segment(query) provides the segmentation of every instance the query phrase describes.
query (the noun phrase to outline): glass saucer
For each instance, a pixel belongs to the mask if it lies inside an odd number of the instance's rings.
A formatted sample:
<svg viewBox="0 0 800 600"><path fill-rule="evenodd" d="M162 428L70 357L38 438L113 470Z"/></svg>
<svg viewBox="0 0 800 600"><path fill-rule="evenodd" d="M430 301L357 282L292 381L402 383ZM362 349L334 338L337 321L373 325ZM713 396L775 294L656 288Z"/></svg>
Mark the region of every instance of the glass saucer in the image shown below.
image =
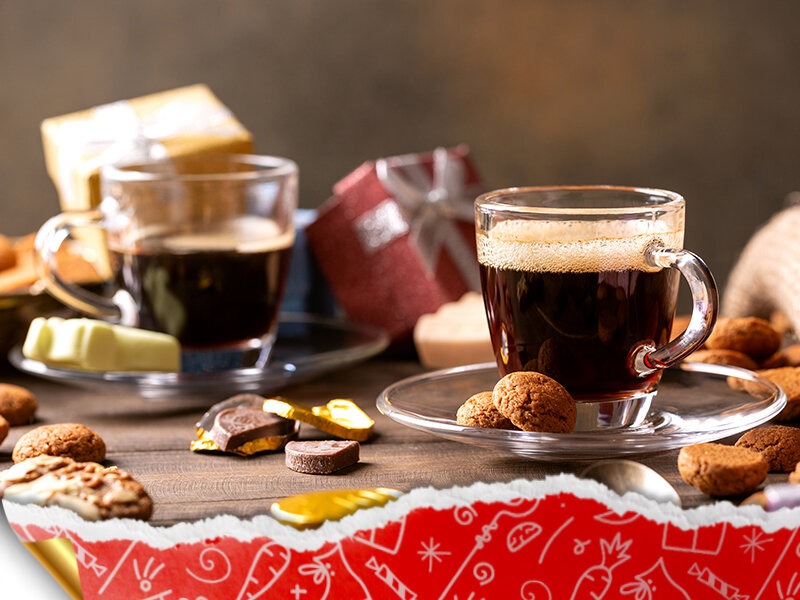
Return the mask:
<svg viewBox="0 0 800 600"><path fill-rule="evenodd" d="M388 337L384 332L371 326L319 316L299 313L281 313L277 335L270 362L264 367L234 369L209 373L115 372L93 372L54 366L24 357L18 344L9 352L9 360L16 368L26 373L55 381L91 388L126 388L147 398L214 396L239 392L270 392L332 370L358 363L381 352L388 346Z"/></svg>
<svg viewBox="0 0 800 600"><path fill-rule="evenodd" d="M508 452L543 461L594 459L661 452L691 444L716 440L739 433L765 422L777 415L786 404L785 394L777 385L753 372L739 368L699 363L684 363L665 371L647 417L641 425L562 434L476 428L456 424L455 417L458 407L474 393L492 390L500 376L493 362L432 372L398 381L383 391L377 399L377 406L381 413L399 423L455 441ZM728 379L747 387L747 391L738 391L729 385Z"/></svg>

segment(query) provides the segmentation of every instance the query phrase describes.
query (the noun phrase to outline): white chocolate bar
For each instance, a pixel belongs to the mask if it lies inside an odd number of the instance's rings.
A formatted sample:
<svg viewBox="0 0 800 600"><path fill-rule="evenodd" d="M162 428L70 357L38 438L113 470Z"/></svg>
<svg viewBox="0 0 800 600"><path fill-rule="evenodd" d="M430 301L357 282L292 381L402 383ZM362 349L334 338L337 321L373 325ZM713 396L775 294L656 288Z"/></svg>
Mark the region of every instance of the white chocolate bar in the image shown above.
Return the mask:
<svg viewBox="0 0 800 600"><path fill-rule="evenodd" d="M52 364L93 371L152 371L179 372L181 367L181 348L177 339L167 334L110 324L102 321L82 318L78 319L45 318L40 317L33 320L22 349L23 355L28 358Z"/></svg>

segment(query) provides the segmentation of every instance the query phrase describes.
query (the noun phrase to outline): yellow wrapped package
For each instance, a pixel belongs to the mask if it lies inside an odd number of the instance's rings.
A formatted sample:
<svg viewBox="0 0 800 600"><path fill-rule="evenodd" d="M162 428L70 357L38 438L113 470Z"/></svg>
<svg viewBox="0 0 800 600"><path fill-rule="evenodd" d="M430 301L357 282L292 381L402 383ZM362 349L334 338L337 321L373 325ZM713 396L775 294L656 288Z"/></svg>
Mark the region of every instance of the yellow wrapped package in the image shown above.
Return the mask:
<svg viewBox="0 0 800 600"><path fill-rule="evenodd" d="M58 189L62 211L87 210L100 204L99 171L103 165L115 163L133 163L170 157L174 158L207 153L253 153L253 137L205 84L190 86L95 107L90 109L44 120L41 127L47 170Z"/></svg>

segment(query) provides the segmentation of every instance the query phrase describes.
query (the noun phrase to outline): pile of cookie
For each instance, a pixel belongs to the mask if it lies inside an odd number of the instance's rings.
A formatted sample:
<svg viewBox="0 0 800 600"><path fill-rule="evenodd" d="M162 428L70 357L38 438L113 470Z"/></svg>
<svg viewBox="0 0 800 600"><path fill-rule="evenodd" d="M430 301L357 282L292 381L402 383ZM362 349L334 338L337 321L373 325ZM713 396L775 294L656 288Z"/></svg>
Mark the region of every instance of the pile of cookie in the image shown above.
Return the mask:
<svg viewBox="0 0 800 600"><path fill-rule="evenodd" d="M717 497L728 497L750 493L765 481L768 472L792 472L788 482L800 483L800 429L783 425L771 425L755 428L741 436L733 446L716 443L695 444L681 449L678 459L678 468L683 479L706 494ZM752 370L772 381L783 389L787 398L787 406L775 417L776 421L791 421L800 416L800 343L781 347L789 323L778 314L769 321L753 317L720 319L704 347L688 357L687 361L735 366ZM737 379L728 379L733 388L749 392L747 383ZM673 331L684 328L685 322L679 322Z"/></svg>
<svg viewBox="0 0 800 600"><path fill-rule="evenodd" d="M524 431L559 433L569 433L574 429L577 417L576 402L563 386L553 379L540 373L531 371L519 371L508 374L499 381L491 392L481 392L470 397L458 410L456 416L457 423L467 426L498 429L520 429Z"/></svg>
<svg viewBox="0 0 800 600"><path fill-rule="evenodd" d="M34 503L45 506L58 506L72 510L88 520L116 518L148 519L152 515L153 503L141 484L132 478L127 472L100 464L106 457L106 445L100 436L84 425L75 423L62 423L37 427L21 436L13 448L12 459L15 465L0 473L0 498L27 503ZM10 426L20 426L33 422L38 406L36 398L30 391L15 385L0 384L0 443L7 437Z"/></svg>
<svg viewBox="0 0 800 600"><path fill-rule="evenodd" d="M196 424L197 440L191 444L191 450L199 452L220 452L246 456L266 451L284 450L286 467L296 472L320 475L329 474L356 464L360 458L360 443L368 440L373 433L374 421L349 399L335 399L322 406L312 407L284 398L267 398L253 394L239 394L213 405ZM339 439L332 440L293 441L297 437L301 421Z"/></svg>

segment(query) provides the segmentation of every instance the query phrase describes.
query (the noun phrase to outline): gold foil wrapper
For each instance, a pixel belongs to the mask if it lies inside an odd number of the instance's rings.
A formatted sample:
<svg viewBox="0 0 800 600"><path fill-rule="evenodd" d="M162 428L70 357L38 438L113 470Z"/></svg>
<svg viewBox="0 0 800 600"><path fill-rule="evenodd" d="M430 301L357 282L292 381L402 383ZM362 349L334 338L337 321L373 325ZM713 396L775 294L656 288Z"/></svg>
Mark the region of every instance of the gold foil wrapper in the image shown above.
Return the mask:
<svg viewBox="0 0 800 600"><path fill-rule="evenodd" d="M249 456L261 452L278 450L284 447L296 434L284 436L273 436L252 440L236 448L224 453L229 454L236 454L240 456ZM223 452L211 437L210 432L202 429L197 429L198 439L192 442L190 446L191 450L197 452Z"/></svg>
<svg viewBox="0 0 800 600"><path fill-rule="evenodd" d="M374 425L374 421L349 399L333 399L323 406L310 407L302 403L278 397L266 399L263 404L263 410L289 419L301 421L325 432L340 438L362 442L367 440L371 436Z"/></svg>
<svg viewBox="0 0 800 600"><path fill-rule="evenodd" d="M67 538L54 538L33 542L23 542L23 546L42 564L73 600L83 600L75 549L71 541Z"/></svg>
<svg viewBox="0 0 800 600"><path fill-rule="evenodd" d="M279 522L301 529L317 527L329 520L336 521L361 509L382 506L400 497L403 492L388 488L373 488L367 489L333 490L297 495L276 502L271 505L271 513Z"/></svg>

